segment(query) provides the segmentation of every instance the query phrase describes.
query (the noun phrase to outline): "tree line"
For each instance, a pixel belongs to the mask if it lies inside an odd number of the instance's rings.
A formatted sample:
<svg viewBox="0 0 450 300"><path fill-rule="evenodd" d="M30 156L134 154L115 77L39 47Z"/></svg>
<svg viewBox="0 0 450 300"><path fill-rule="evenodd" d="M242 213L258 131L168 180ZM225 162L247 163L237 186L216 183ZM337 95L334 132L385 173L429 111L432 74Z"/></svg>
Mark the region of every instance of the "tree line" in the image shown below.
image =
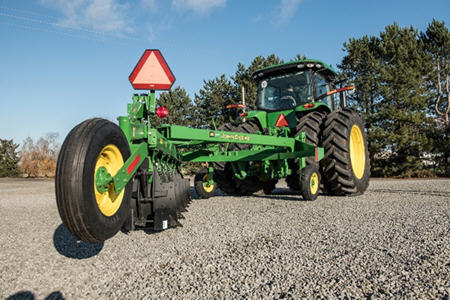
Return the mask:
<svg viewBox="0 0 450 300"><path fill-rule="evenodd" d="M450 176L450 123L449 119L450 105L449 81L450 65L450 33L444 22L433 20L423 33L412 26L402 28L396 23L387 26L376 36L365 35L359 38L352 38L342 46L345 54L340 64L337 66L339 81L356 86L355 92L349 95L348 100L349 105L360 112L365 122L371 159L372 175L384 177L395 176L399 177ZM156 103L169 109L169 116L164 121L154 116L151 121L155 126L165 123L183 125L198 128L212 128L237 119L237 111L226 109L229 104L240 103L244 87L246 104L255 109L257 98L257 87L252 77L255 70L286 61L274 54L266 56L256 56L248 66L238 62L235 74L228 76L222 74L212 79L204 80L202 88L191 97L181 85L159 94ZM52 174L50 170L56 166L56 146L51 137L47 144L41 139L36 142L32 140L26 140L20 153L16 151L19 146L11 140L0 140L0 176L13 176L22 172L31 173L33 163L46 174ZM304 55L298 54L287 61L306 59ZM50 157L54 157L54 162L41 155L40 151L47 151Z"/></svg>
<svg viewBox="0 0 450 300"><path fill-rule="evenodd" d="M58 142L58 133L47 133L45 136L35 140L29 137L26 138L20 150L19 149L19 144L15 144L13 140L0 139L0 177L11 177L23 175L29 177L53 177L55 174L57 159L60 146Z"/></svg>

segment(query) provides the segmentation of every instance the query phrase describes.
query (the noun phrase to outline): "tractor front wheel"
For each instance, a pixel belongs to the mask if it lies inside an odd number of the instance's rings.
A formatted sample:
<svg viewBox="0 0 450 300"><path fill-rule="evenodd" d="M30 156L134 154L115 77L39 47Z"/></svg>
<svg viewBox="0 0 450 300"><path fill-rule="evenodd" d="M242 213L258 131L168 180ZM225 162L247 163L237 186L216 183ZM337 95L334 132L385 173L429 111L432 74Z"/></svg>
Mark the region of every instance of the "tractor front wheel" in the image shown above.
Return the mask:
<svg viewBox="0 0 450 300"><path fill-rule="evenodd" d="M73 128L66 138L59 153L55 178L56 198L59 213L64 224L70 232L85 242L101 242L115 235L121 228L129 212L130 200L132 189L132 180L119 194L115 193L113 182L105 186L97 185L98 177L108 173L113 177L131 154L125 135L117 125L107 120L97 118L87 120Z"/></svg>

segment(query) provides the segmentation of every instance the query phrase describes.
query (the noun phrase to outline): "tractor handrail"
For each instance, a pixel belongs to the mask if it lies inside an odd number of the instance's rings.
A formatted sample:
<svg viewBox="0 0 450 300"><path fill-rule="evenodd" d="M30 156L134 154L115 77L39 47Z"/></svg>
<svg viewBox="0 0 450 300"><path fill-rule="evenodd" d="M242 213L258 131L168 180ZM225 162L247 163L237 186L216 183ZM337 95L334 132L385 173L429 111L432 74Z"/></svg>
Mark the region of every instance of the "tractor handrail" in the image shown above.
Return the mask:
<svg viewBox="0 0 450 300"><path fill-rule="evenodd" d="M338 93L343 92L348 90L352 90L356 88L353 86L347 86L345 87L341 87L343 88L336 89L329 91L328 92L321 95L314 100L319 100L328 96Z"/></svg>

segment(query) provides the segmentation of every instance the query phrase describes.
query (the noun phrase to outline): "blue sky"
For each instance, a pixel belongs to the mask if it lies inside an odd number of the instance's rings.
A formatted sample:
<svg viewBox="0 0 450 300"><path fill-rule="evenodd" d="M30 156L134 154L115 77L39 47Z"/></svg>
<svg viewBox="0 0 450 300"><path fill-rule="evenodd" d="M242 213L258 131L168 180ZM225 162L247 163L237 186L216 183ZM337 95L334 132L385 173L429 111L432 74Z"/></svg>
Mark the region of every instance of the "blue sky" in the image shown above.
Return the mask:
<svg viewBox="0 0 450 300"><path fill-rule="evenodd" d="M0 138L14 139L15 143L22 143L27 136L37 138L49 132L58 132L62 141L71 128L87 118L102 117L112 120L125 113L133 91L127 77L146 48L159 48L177 78L175 84L184 87L192 97L202 86L203 80L224 74L233 75L238 61L248 65L255 56L274 54L287 60L299 53L311 58L316 58L336 66L345 54L342 50L343 43L352 37L360 37L366 34L377 35L387 25L397 22L401 26L411 25L423 31L433 18L450 23L450 0L381 0L377 1L351 0L269 0L265 1L225 0L138 0L134 1L112 0L0 0Z"/></svg>

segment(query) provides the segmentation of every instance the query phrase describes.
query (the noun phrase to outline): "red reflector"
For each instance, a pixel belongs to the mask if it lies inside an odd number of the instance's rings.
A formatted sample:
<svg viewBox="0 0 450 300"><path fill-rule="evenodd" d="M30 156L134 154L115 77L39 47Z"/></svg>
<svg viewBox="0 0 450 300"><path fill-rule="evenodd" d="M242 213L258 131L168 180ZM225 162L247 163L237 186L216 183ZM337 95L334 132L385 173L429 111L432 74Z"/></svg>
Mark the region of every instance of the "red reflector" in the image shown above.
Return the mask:
<svg viewBox="0 0 450 300"><path fill-rule="evenodd" d="M287 122L284 114L280 114L277 119L276 123L275 124L276 127L280 127L279 128L288 126L288 122Z"/></svg>
<svg viewBox="0 0 450 300"><path fill-rule="evenodd" d="M303 105L304 108L312 108L316 105L312 103L307 104Z"/></svg>
<svg viewBox="0 0 450 300"><path fill-rule="evenodd" d="M248 113L243 113L239 116L243 118L249 115L248 114Z"/></svg>
<svg viewBox="0 0 450 300"><path fill-rule="evenodd" d="M315 161L317 162L319 159L319 153L318 148L315 148Z"/></svg>
<svg viewBox="0 0 450 300"><path fill-rule="evenodd" d="M138 154L134 160L132 162L127 168L127 172L129 176L135 168L138 163L139 163L140 159L140 155Z"/></svg>
<svg viewBox="0 0 450 300"><path fill-rule="evenodd" d="M160 106L156 111L157 116L162 119L162 118L166 118L168 115L168 109L166 107L162 106Z"/></svg>

